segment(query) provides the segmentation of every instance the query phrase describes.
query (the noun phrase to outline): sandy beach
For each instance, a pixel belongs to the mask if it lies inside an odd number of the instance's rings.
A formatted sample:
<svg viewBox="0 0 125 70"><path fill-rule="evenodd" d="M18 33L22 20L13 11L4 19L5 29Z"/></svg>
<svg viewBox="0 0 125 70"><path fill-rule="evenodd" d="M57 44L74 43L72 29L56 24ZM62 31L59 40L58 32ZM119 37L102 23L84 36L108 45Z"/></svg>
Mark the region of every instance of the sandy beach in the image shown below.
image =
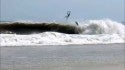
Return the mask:
<svg viewBox="0 0 125 70"><path fill-rule="evenodd" d="M89 70L123 70L125 69L124 66L125 61L124 58L125 58L124 55L125 48L124 44L108 44L103 45L99 44L101 45L75 45L57 46L14 46L2 47L1 45L1 70L84 70L82 69Z"/></svg>

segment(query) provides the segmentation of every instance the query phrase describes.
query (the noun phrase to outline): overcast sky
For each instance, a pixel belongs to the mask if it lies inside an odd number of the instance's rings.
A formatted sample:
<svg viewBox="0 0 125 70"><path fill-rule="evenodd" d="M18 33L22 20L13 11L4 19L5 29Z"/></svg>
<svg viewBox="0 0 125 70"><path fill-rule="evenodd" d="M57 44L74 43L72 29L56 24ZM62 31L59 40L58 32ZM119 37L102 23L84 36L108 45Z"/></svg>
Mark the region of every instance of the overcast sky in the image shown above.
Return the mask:
<svg viewBox="0 0 125 70"><path fill-rule="evenodd" d="M70 10L71 11L70 21L74 21L94 19L100 19L109 18L113 20L120 21L120 22L124 20L124 4L124 0L1 0L1 21L13 21L24 20L41 21L52 21L54 20L59 21L63 21L64 19L65 14L66 16L66 11Z"/></svg>

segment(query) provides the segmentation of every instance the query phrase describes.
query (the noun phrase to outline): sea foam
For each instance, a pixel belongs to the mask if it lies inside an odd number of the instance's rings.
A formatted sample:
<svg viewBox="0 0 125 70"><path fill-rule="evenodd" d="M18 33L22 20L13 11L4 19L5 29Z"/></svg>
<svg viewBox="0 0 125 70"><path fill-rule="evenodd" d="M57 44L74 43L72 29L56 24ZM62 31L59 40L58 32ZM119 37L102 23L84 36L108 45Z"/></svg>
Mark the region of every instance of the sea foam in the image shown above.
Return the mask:
<svg viewBox="0 0 125 70"><path fill-rule="evenodd" d="M125 25L111 20L107 19L108 20L90 20L82 23L81 27L83 32L81 33L86 34L118 34L122 36L124 36L125 34Z"/></svg>

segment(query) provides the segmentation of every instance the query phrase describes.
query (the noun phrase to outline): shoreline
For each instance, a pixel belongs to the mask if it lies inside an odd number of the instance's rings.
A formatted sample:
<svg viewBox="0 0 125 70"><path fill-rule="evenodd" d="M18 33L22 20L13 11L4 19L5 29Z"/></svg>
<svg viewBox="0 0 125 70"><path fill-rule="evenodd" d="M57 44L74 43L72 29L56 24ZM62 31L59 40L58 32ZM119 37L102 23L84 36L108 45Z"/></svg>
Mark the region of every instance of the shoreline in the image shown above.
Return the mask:
<svg viewBox="0 0 125 70"><path fill-rule="evenodd" d="M103 44L68 44L64 45L66 44L62 45L28 45L16 46L10 46L12 45L8 46L9 45L5 46L0 46L1 47L30 47L28 46L32 47L36 47L47 46L60 46L58 47L67 46L79 46L84 45L82 46L86 46L90 45L88 46L97 45L101 45L99 46L104 45L124 45L125 47L125 43L105 43Z"/></svg>

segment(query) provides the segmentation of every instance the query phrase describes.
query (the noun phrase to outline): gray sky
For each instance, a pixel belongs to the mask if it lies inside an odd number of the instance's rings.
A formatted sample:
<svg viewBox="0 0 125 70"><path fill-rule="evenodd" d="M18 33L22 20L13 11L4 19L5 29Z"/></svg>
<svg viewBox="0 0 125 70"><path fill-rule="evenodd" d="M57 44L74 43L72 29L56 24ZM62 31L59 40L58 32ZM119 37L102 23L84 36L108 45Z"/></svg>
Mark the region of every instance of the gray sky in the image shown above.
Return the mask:
<svg viewBox="0 0 125 70"><path fill-rule="evenodd" d="M1 21L13 21L24 20L41 21L54 21L52 20L60 21L64 21L64 16L66 15L66 11L70 10L71 11L72 11L70 18L70 21L79 21L91 19L98 19L109 18L113 20L120 21L120 22L124 20L124 0L1 0Z"/></svg>

